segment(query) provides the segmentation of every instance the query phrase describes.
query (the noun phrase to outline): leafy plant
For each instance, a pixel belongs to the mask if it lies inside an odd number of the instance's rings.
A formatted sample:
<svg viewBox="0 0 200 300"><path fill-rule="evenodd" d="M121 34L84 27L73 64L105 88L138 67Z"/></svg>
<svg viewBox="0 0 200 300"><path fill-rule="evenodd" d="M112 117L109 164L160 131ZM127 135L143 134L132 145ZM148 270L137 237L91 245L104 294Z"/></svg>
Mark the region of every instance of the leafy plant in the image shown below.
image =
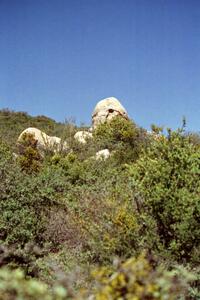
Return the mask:
<svg viewBox="0 0 200 300"><path fill-rule="evenodd" d="M42 157L37 148L37 140L35 140L33 135L31 134L24 133L22 139L22 140L18 146L19 148L19 152L18 161L22 170L29 174L34 173L36 173L40 171L42 161Z"/></svg>
<svg viewBox="0 0 200 300"><path fill-rule="evenodd" d="M199 245L200 228L199 226L200 204L200 183L199 179L200 171L200 152L180 131L174 132L168 130L168 137L160 140L155 140L148 149L135 164L130 166L129 168L133 186L142 200L142 212L146 217L146 219L151 218L156 221L157 230L161 243L172 253L179 259L183 258L188 259L192 257Z"/></svg>
<svg viewBox="0 0 200 300"><path fill-rule="evenodd" d="M114 159L120 163L131 161L135 161L137 159L142 147L143 149L148 143L148 138L145 131L137 126L133 121L118 117L115 117L109 122L104 123L99 125L95 130L94 135L94 140L98 145L99 149L108 148L109 150L113 150Z"/></svg>

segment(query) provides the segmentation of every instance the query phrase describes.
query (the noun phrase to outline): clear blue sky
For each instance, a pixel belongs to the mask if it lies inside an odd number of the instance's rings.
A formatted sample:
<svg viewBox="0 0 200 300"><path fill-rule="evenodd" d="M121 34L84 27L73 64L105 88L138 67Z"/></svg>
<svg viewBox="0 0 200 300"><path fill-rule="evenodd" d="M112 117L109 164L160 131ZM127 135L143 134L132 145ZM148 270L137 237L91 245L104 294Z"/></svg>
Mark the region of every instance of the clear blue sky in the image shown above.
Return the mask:
<svg viewBox="0 0 200 300"><path fill-rule="evenodd" d="M89 125L92 111L97 101L110 96L115 96L122 102L131 117L140 125L148 129L151 123L169 126L175 128L181 125L182 116L186 116L189 130L200 131L200 0L0 0L0 108L8 108L20 111L25 111L33 115L46 115L60 121L70 117L75 117L77 123L83 122Z"/></svg>

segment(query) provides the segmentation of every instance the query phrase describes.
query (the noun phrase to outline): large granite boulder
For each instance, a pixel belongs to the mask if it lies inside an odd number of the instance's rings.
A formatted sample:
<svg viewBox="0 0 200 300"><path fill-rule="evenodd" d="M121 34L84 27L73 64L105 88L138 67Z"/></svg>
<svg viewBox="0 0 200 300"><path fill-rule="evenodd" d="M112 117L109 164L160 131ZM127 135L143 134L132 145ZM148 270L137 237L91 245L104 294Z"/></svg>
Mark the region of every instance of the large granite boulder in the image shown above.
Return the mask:
<svg viewBox="0 0 200 300"><path fill-rule="evenodd" d="M128 115L125 109L117 99L113 97L109 97L98 102L92 114L92 128L94 129L101 123L103 123L110 120L114 117L116 116L120 116L124 118L128 119Z"/></svg>
<svg viewBox="0 0 200 300"><path fill-rule="evenodd" d="M23 144L24 140L28 134L32 139L32 142L36 145L37 149L41 152L43 152L46 150L51 150L55 152L63 150L68 150L68 146L66 142L62 142L60 138L59 137L51 136L48 135L40 130L39 129L30 127L30 128L25 129L19 136L17 142L17 144L20 148L20 144Z"/></svg>

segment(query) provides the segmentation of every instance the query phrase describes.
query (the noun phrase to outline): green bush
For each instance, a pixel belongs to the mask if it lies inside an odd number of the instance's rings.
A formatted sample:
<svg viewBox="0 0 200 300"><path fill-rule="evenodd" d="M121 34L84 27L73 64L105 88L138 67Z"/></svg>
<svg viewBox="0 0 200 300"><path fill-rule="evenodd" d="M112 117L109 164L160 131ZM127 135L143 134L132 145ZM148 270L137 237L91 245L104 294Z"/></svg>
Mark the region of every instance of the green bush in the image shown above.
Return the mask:
<svg viewBox="0 0 200 300"><path fill-rule="evenodd" d="M189 139L183 135L180 131L174 132L168 131L168 137L160 140L155 140L148 149L135 164L130 166L129 168L133 186L139 197L141 205L141 212L148 223L154 224L154 230L157 230L160 241L177 259L183 258L187 260L192 257L195 261L195 253L199 253L199 244L200 228L199 224L200 206L200 183L199 179L200 171L200 150L190 143ZM153 221L147 221L149 218Z"/></svg>
<svg viewBox="0 0 200 300"><path fill-rule="evenodd" d="M117 256L122 258L126 258L136 253L138 249L139 233L139 226L137 222L137 217L131 204L132 203L125 202L120 203L115 199L104 199L105 203L99 203L100 207L95 206L96 214L99 214L99 216L90 220L86 222L85 217L82 221L90 236L88 242L91 254L92 261L102 264L107 264L112 262L113 258Z"/></svg>
<svg viewBox="0 0 200 300"><path fill-rule="evenodd" d="M52 157L50 163L58 168L62 169L63 170L63 174L66 176L67 180L73 184L74 184L79 181L81 181L83 173L84 173L84 163L79 160L77 156L74 152L71 152L66 155L61 155L57 154Z"/></svg>
<svg viewBox="0 0 200 300"><path fill-rule="evenodd" d="M41 159L34 140L28 138L20 150L21 155L17 158L12 152L12 147L0 141L0 268L0 274L5 272L8 279L6 283L4 275L0 275L0 295L5 299L55 299L54 284L69 292L63 298L68 299L70 287L78 291L84 286L87 296L93 299L116 299L120 293L122 299L173 299L172 290L178 299L178 289L186 287L179 271L176 276L163 270L172 270L177 261L196 273L196 278L189 288L190 296L181 299L199 299L199 269L197 265L200 253L199 244L199 199L200 189L199 184L200 156L198 138L191 135L187 136L184 132L169 132L167 137L160 133L160 128L153 127L154 133L150 135L130 121L119 118L114 119L108 123L102 124L94 131L94 138L83 146L74 140L74 134L77 129L72 123L58 124L43 116L32 118L25 113L0 112L0 135L4 132L10 144L23 129L30 126L38 127L49 134L66 137L71 150L67 153L45 154ZM113 271L112 262L116 256L123 260L139 254L144 249L151 250L152 254L157 254L164 268L159 267L146 257L142 256L137 259L130 259L130 263L121 264ZM102 268L98 269L97 279L99 287L91 292L94 283L88 275L93 266L106 266L106 272L102 277L104 284L98 276ZM94 156L97 151L107 147L113 152L108 160L96 160ZM15 271L4 269L4 265L10 268L22 268L24 273L20 282L15 279ZM56 280L57 275L67 282L62 272L68 272L71 284L67 287ZM30 286L34 281L30 277L38 278L35 296L30 293ZM71 299L85 299L83 294L75 298L71 292ZM38 286L45 286L44 295L38 290ZM128 280L124 285L123 276ZM131 284L136 288L133 292ZM111 280L117 278L116 282Z"/></svg>
<svg viewBox="0 0 200 300"><path fill-rule="evenodd" d="M42 235L45 229L50 212L50 207L62 205L62 201L65 188L67 185L62 169L47 166L38 174L27 174L21 171L21 169L9 151L5 151L5 146L0 145L0 150L1 154L0 159L0 210L1 214L0 223L0 239L9 244L18 244L18 246L23 245L31 241L35 241L40 244L44 241Z"/></svg>
<svg viewBox="0 0 200 300"><path fill-rule="evenodd" d="M29 174L33 173L37 173L41 169L42 161L42 157L37 148L37 141L35 140L33 135L31 134L24 133L23 136L22 140L18 146L19 148L19 152L18 161L22 170Z"/></svg>
<svg viewBox="0 0 200 300"><path fill-rule="evenodd" d="M146 134L145 130L141 129L142 128L137 127L133 121L118 117L114 117L110 122L106 122L100 125L95 129L94 134L94 142L98 145L99 149L107 148L112 151L114 149L114 154L115 160L121 163L130 161L134 161L137 159L142 148L146 147L148 143L148 138Z"/></svg>

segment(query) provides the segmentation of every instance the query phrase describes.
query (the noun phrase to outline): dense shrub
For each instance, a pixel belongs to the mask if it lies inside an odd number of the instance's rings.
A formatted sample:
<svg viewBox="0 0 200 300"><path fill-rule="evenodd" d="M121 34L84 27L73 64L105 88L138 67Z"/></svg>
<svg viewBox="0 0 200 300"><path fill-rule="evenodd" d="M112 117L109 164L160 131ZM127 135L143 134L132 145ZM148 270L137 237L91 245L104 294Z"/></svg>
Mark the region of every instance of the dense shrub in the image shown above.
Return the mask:
<svg viewBox="0 0 200 300"><path fill-rule="evenodd" d="M130 121L119 118L114 119L108 123L102 124L94 131L94 138L82 145L73 139L77 128L73 123L59 124L43 116L33 118L23 113L4 112L0 112L0 134L7 132L9 144L26 127L37 126L49 134L56 135L67 139L70 150L65 153L49 154L41 157L33 140L28 138L20 150L21 157L17 158L12 152L12 147L4 142L0 142L0 264L0 298L7 299L68 299L68 296L74 299L73 293L69 294L70 289L79 290L81 286L86 288L86 299L119 299L157 299L177 299L185 290L185 282L178 270L176 276L166 270L172 270L177 261L185 264L189 270L193 270L197 275L190 288L190 296L183 295L181 299L199 299L199 269L197 265L200 252L199 247L199 217L200 213L199 200L200 188L199 184L200 156L198 138L179 132L169 132L167 137L160 133L160 128L153 126L153 134L148 134ZM113 258L119 257L123 261L142 252L145 249L157 254L163 267L158 267L156 263L143 256L118 264L115 270L112 266ZM108 160L95 160L95 152L107 147L113 152ZM96 276L98 286L91 293L94 283L88 274L93 265L99 267ZM13 269L21 267L24 273L19 281L14 271L4 269L4 265ZM64 293L56 298L54 291L55 284ZM55 280L58 274L66 282L61 284ZM67 272L70 279L70 287L68 284L63 272ZM32 281L29 277L37 277L40 281ZM32 285L36 286L34 296L32 292ZM83 294L77 299L85 299ZM77 272L78 276L73 275Z"/></svg>
<svg viewBox="0 0 200 300"><path fill-rule="evenodd" d="M97 144L100 150L101 149L107 148L114 151L115 160L121 163L129 161L134 161L137 159L140 152L142 148L146 147L148 143L148 138L146 132L142 129L137 126L132 120L128 120L123 118L115 117L109 122L104 123L99 125L95 130L94 135L94 140Z"/></svg>
<svg viewBox="0 0 200 300"><path fill-rule="evenodd" d="M188 138L183 136L181 132L174 132L168 131L168 137L160 140L155 140L148 149L134 165L130 166L130 172L132 179L132 183L136 192L138 193L142 207L142 211L148 219L152 217L152 225L154 222L154 230L156 229L162 244L179 259L182 258L188 259L192 257L195 261L195 252L197 255L199 247L200 225L199 221L200 209L200 183L199 179L200 171L200 151L190 142Z"/></svg>
<svg viewBox="0 0 200 300"><path fill-rule="evenodd" d="M23 136L23 137L18 146L19 150L18 151L19 155L18 157L18 161L22 170L29 174L33 173L37 173L40 169L41 167L42 157L37 148L37 140L35 140L33 135L31 134L24 133Z"/></svg>
<svg viewBox="0 0 200 300"><path fill-rule="evenodd" d="M55 166L59 169L59 168L63 170L63 174L66 176L67 180L73 184L77 183L75 182L80 182L82 179L84 171L84 163L79 160L77 156L74 152L71 152L66 155L61 155L57 154L53 156L52 157L50 161L51 164Z"/></svg>
<svg viewBox="0 0 200 300"><path fill-rule="evenodd" d="M122 258L129 257L137 252L138 248L139 234L139 226L137 222L137 218L131 203L121 202L121 203L114 198L104 199L105 203L98 203L94 208L96 215L96 217L92 219L88 222L84 224L90 236L88 243L90 248L91 256L93 262L97 262L103 264L107 264L112 262L113 258L117 256ZM87 215L89 214L87 211Z"/></svg>
<svg viewBox="0 0 200 300"><path fill-rule="evenodd" d="M0 239L9 244L15 244L22 245L30 241L35 241L38 243L42 243L42 234L44 231L49 214L50 208L53 204L59 206L62 201L62 193L66 184L62 170L57 168L49 168L48 166L40 173L37 176L33 173L32 175L23 173L10 152L5 150L4 144L0 146L1 157L0 155L0 210L1 214L0 223Z"/></svg>

